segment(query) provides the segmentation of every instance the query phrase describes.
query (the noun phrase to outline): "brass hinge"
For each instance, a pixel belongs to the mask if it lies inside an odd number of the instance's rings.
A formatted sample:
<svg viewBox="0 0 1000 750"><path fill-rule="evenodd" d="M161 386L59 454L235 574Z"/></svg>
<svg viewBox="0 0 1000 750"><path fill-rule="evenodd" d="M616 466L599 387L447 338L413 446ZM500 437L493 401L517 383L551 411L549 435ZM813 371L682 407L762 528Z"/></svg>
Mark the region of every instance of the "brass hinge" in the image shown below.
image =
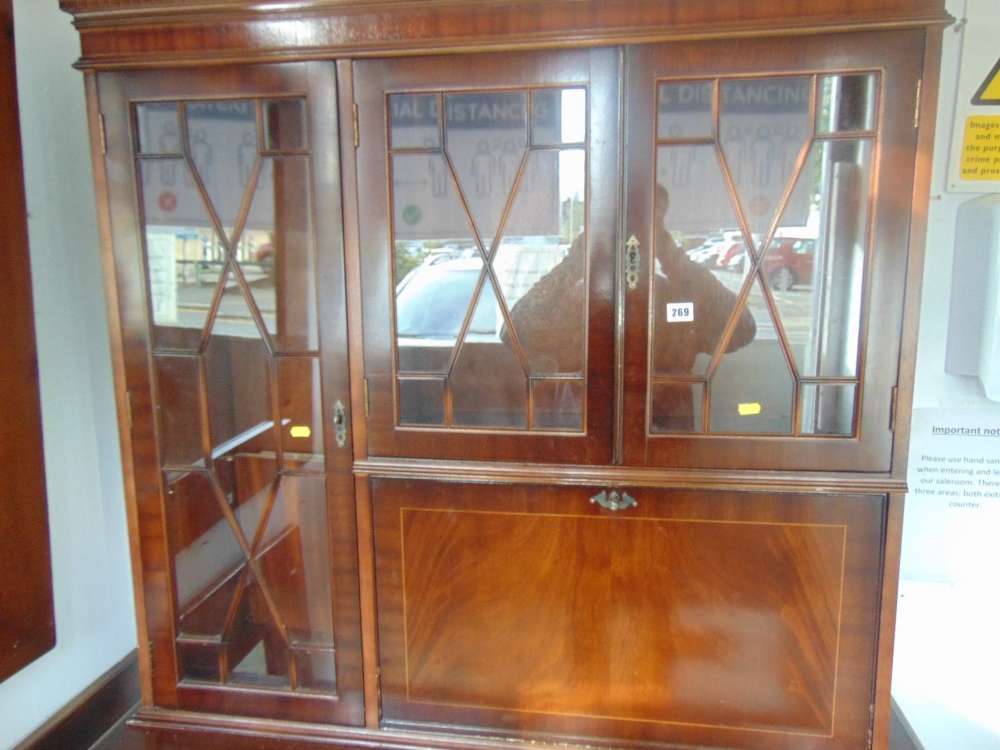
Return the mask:
<svg viewBox="0 0 1000 750"><path fill-rule="evenodd" d="M98 118L101 144L101 151L102 155L107 155L107 140L106 133L105 118L103 114L99 114Z"/></svg>
<svg viewBox="0 0 1000 750"><path fill-rule="evenodd" d="M367 378L364 381L364 395L365 415L366 419L370 417L370 407L369 386L369 382Z"/></svg>
<svg viewBox="0 0 1000 750"><path fill-rule="evenodd" d="M895 427L897 407L898 397L898 386L893 386L891 394L889 429L890 431L894 431Z"/></svg>
<svg viewBox="0 0 1000 750"><path fill-rule="evenodd" d="M353 127L354 147L359 148L359 112L357 103L353 103Z"/></svg>
<svg viewBox="0 0 1000 750"><path fill-rule="evenodd" d="M919 79L917 83L914 119L914 128L919 128L919 123L921 106L922 92L922 79Z"/></svg>
<svg viewBox="0 0 1000 750"><path fill-rule="evenodd" d="M867 736L867 750L873 750L874 734L875 708L875 704L870 704L870 709L869 726Z"/></svg>

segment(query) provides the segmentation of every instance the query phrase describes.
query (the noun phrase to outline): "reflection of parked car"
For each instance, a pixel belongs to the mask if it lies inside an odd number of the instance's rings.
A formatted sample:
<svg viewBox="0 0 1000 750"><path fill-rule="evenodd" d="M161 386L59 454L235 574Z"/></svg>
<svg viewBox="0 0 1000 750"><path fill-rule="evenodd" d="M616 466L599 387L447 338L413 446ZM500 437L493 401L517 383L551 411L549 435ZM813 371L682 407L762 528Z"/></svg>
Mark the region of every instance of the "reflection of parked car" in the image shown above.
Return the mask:
<svg viewBox="0 0 1000 750"><path fill-rule="evenodd" d="M776 238L766 252L762 266L764 273L772 288L777 291L787 291L798 285L811 283L814 263L815 240L794 238Z"/></svg>
<svg viewBox="0 0 1000 750"><path fill-rule="evenodd" d="M740 241L728 242L721 243L715 261L715 266L719 268L726 268L731 259L741 254L745 255L746 249L744 242Z"/></svg>
<svg viewBox="0 0 1000 750"><path fill-rule="evenodd" d="M764 273L773 291L787 291L798 285L809 283L812 277L815 246L815 240L795 238L775 238L766 254L762 265ZM743 272L746 264L746 254L745 249L731 256L724 266L728 271Z"/></svg>
<svg viewBox="0 0 1000 750"><path fill-rule="evenodd" d="M482 260L477 257L448 258L437 257L413 270L397 287L396 304L396 334L409 344L436 345L453 345L460 331L482 269ZM469 340L498 340L498 309L493 287L487 279L469 330Z"/></svg>

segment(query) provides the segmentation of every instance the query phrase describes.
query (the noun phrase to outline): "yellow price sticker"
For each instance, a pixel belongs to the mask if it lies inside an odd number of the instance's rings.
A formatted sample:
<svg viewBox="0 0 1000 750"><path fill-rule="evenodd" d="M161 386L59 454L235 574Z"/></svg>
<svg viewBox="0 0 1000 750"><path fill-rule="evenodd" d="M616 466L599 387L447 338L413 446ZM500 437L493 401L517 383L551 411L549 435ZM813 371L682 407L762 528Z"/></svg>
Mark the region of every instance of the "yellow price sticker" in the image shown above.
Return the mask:
<svg viewBox="0 0 1000 750"><path fill-rule="evenodd" d="M762 408L760 403L742 403L738 405L738 411L740 416L756 415L761 413Z"/></svg>
<svg viewBox="0 0 1000 750"><path fill-rule="evenodd" d="M295 425L290 428L290 435L294 438L307 438L311 436L311 430L309 426L303 425Z"/></svg>

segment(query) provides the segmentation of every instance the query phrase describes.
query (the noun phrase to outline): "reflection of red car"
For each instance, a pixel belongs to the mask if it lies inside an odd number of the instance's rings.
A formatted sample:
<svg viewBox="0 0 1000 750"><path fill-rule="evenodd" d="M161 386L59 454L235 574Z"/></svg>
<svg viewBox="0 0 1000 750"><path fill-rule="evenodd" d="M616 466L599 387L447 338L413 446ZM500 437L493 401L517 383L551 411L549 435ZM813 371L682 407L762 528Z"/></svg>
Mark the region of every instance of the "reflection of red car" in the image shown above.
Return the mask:
<svg viewBox="0 0 1000 750"><path fill-rule="evenodd" d="M815 245L815 240L792 238L777 238L772 241L762 265L766 277L772 289L778 291L787 291L794 286L809 283L812 276ZM724 266L727 270L741 273L745 270L746 251L741 247L740 251L730 257Z"/></svg>
<svg viewBox="0 0 1000 750"><path fill-rule="evenodd" d="M741 241L733 241L735 242L724 243L718 253L715 260L715 265L719 268L726 268L732 259L741 254L745 254L746 250L745 244Z"/></svg>
<svg viewBox="0 0 1000 750"><path fill-rule="evenodd" d="M780 291L788 291L796 285L811 283L814 262L815 240L795 238L775 238L766 252L762 265L762 269L773 290Z"/></svg>

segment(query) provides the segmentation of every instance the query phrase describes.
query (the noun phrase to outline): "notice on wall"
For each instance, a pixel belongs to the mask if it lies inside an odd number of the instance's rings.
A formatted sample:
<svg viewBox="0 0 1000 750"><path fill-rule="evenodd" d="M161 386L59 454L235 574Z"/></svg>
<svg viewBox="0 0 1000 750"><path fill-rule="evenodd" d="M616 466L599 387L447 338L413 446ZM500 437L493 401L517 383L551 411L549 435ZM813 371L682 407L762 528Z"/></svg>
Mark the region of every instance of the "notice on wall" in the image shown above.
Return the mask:
<svg viewBox="0 0 1000 750"><path fill-rule="evenodd" d="M1000 115L995 116L969 116L966 120L961 160L961 179L977 181L1000 181Z"/></svg>
<svg viewBox="0 0 1000 750"><path fill-rule="evenodd" d="M948 190L955 192L972 192L979 193L1000 191L1000 58L996 41L1000 33L1000 15L996 11L996 0L967 0L964 18L955 29L962 34L960 67L948 173Z"/></svg>
<svg viewBox="0 0 1000 750"><path fill-rule="evenodd" d="M908 475L909 492L907 496L904 525L903 576L946 581L968 579L995 570L1000 562L1000 415L1000 409L939 409L916 409L913 414Z"/></svg>

